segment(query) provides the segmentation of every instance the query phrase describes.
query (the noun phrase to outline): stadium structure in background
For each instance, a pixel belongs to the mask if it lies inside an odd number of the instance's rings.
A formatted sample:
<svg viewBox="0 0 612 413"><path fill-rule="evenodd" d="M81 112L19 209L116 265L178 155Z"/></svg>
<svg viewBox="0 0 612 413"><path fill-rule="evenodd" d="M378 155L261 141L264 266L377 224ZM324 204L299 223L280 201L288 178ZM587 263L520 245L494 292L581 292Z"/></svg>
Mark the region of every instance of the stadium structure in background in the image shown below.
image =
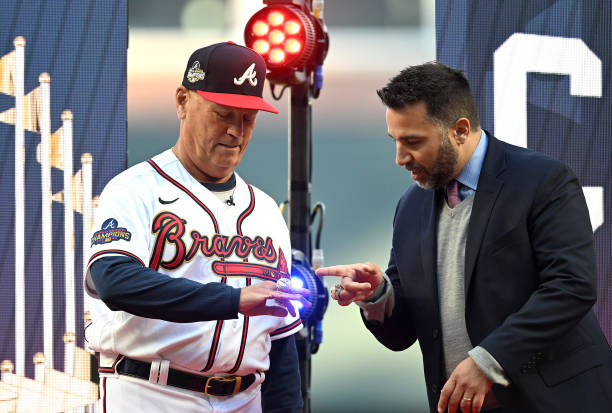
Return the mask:
<svg viewBox="0 0 612 413"><path fill-rule="evenodd" d="M94 411L93 403L98 399L97 384L90 382L90 355L84 349L84 324L87 320L87 303L83 296L82 281L91 222L96 196L110 178L126 167L126 80L127 0L96 3L28 1L4 1L0 22L0 129L2 152L0 163L0 202L7 230L0 241L0 257L2 262L0 304L5 315L0 321L1 347L0 411L53 412Z"/></svg>
<svg viewBox="0 0 612 413"><path fill-rule="evenodd" d="M612 90L610 86L612 57L612 4L606 0L586 0L578 2L567 0L535 0L520 3L497 0L482 2L466 0L436 0L436 39L438 60L464 71L472 87L483 127L501 140L545 153L564 162L574 170L584 190L594 232L598 272L598 300L594 308L608 342L612 343L612 193L611 181L612 143Z"/></svg>

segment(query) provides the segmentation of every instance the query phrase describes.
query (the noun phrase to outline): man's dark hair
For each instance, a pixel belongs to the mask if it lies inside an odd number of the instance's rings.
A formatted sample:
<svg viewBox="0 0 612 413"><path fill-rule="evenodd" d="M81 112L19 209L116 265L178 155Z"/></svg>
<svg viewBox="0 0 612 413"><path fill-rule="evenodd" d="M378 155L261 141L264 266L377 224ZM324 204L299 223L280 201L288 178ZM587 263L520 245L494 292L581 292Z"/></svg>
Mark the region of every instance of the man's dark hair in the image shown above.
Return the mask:
<svg viewBox="0 0 612 413"><path fill-rule="evenodd" d="M384 88L377 90L377 94L385 105L394 110L399 110L408 105L424 102L430 119L435 123L440 123L444 126L449 126L462 116L468 119L472 128L480 128L480 123L472 93L468 81L461 71L447 66L438 62L429 62L424 64L409 67L401 71L398 75L391 79Z"/></svg>

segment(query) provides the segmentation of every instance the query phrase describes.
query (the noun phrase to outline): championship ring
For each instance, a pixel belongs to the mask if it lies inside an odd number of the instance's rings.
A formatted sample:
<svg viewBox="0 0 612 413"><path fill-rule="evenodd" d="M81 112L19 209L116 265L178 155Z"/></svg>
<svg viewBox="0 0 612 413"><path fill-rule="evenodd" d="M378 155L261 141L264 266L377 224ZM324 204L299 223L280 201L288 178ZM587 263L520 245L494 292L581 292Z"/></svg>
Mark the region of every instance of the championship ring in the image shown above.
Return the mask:
<svg viewBox="0 0 612 413"><path fill-rule="evenodd" d="M276 283L276 288L280 291L287 292L291 292L292 290L291 280L288 278L280 278Z"/></svg>

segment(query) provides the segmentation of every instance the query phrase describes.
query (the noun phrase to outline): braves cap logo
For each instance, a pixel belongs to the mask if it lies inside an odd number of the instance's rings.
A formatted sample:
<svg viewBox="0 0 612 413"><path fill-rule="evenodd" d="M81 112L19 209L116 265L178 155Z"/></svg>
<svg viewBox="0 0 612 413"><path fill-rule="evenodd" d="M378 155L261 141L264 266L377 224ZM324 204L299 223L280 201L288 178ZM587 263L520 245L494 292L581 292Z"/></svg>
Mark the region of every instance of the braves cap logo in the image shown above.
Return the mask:
<svg viewBox="0 0 612 413"><path fill-rule="evenodd" d="M234 84L239 86L243 84L247 79L252 87L257 85L257 78L256 71L254 70L255 66L255 63L252 63L246 70L239 79L235 78L234 79Z"/></svg>
<svg viewBox="0 0 612 413"><path fill-rule="evenodd" d="M200 62L196 60L192 65L192 66L189 70L187 76L187 78L190 83L194 83L196 82L204 79L206 75L204 71L200 69Z"/></svg>

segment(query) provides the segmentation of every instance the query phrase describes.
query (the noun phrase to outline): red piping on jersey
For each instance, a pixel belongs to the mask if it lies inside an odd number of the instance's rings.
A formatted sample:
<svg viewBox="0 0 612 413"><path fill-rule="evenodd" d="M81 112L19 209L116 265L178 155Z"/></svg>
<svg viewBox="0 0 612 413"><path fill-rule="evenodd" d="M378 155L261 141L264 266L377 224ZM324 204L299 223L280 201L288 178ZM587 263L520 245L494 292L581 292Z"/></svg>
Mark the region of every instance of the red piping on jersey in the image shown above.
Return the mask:
<svg viewBox="0 0 612 413"><path fill-rule="evenodd" d="M119 355L115 360L112 365L113 366L107 367L99 367L98 370L99 372L104 373L115 373L116 366L118 363L123 357L124 356Z"/></svg>
<svg viewBox="0 0 612 413"><path fill-rule="evenodd" d="M291 330L296 327L303 323L301 319L297 319L296 321L289 325L278 329L271 333L270 336L275 336Z"/></svg>
<svg viewBox="0 0 612 413"><path fill-rule="evenodd" d="M204 203L203 203L192 193L186 188L172 178L163 171L153 160L150 159L146 161L164 178L187 194L190 197L201 207L207 212L211 219L214 225L215 233L220 233L218 224L213 214Z"/></svg>
<svg viewBox="0 0 612 413"><path fill-rule="evenodd" d="M214 362L218 348L219 340L223 324L223 320L218 320L215 329L213 341L209 354L209 358L207 363L205 367L200 371L204 372L209 370L213 366ZM224 277L221 279L221 283L225 284L228 278Z"/></svg>
<svg viewBox="0 0 612 413"><path fill-rule="evenodd" d="M246 345L248 331L249 321L249 317L245 315L243 325L241 342L240 349L236 362L233 368L227 372L232 374L236 372L240 366L242 362ZM247 286L251 286L251 278L247 278L246 281Z"/></svg>
<svg viewBox="0 0 612 413"><path fill-rule="evenodd" d="M253 190L250 184L247 184L250 194L250 201L249 205L240 215L237 221L237 234L241 236L243 236L242 229L241 230L242 223L247 216L251 214L254 209L255 203L255 199Z"/></svg>
<svg viewBox="0 0 612 413"><path fill-rule="evenodd" d="M146 266L142 260L137 256L129 252L121 250L103 250L105 251L100 251L92 255L88 262L89 265L93 260L101 255L106 254L119 254L128 256L135 259L139 262L144 266L146 267Z"/></svg>
<svg viewBox="0 0 612 413"><path fill-rule="evenodd" d="M103 380L102 385L103 390L104 394L103 401L103 413L106 413L106 399L107 395L106 388L106 377L103 377L102 380Z"/></svg>
<svg viewBox="0 0 612 413"><path fill-rule="evenodd" d="M249 317L245 316L243 321L243 325L241 343L239 353L234 367L227 372L232 374L236 372L240 366L242 362L246 345L248 331L249 321ZM250 184L247 184L250 194L250 202L248 207L240 215L237 221L237 235L243 236L242 228L242 224L245 218L251 214L254 209L255 203L255 199L253 190ZM251 285L251 278L247 276L246 281L246 285L249 286ZM248 258L244 257L244 262L248 262Z"/></svg>

